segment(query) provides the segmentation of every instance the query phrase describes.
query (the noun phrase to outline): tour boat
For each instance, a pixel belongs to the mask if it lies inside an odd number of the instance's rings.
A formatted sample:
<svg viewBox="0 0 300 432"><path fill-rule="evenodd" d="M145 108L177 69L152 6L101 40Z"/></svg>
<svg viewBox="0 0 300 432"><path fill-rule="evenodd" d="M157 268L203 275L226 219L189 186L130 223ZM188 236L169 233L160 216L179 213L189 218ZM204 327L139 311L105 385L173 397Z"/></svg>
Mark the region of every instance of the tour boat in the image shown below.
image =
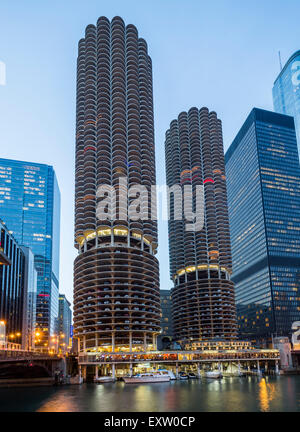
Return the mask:
<svg viewBox="0 0 300 432"><path fill-rule="evenodd" d="M169 374L158 371L159 372L144 373L138 374L134 376L130 377L123 377L124 382L129 384L142 383L151 383L162 382L166 382L170 381L170 377Z"/></svg>
<svg viewBox="0 0 300 432"><path fill-rule="evenodd" d="M246 375L245 372L239 371L229 372L225 371L227 372L223 372L223 376L226 377L244 377Z"/></svg>
<svg viewBox="0 0 300 432"><path fill-rule="evenodd" d="M158 371L164 373L164 374L168 374L170 378L170 380L176 380L176 377L172 370L166 369L158 369Z"/></svg>
<svg viewBox="0 0 300 432"><path fill-rule="evenodd" d="M94 378L94 382L97 383L104 383L109 382L113 382L116 380L113 377L109 376L101 376L103 377Z"/></svg>
<svg viewBox="0 0 300 432"><path fill-rule="evenodd" d="M219 371L209 371L205 372L205 377L210 378L217 379L222 378L222 373Z"/></svg>

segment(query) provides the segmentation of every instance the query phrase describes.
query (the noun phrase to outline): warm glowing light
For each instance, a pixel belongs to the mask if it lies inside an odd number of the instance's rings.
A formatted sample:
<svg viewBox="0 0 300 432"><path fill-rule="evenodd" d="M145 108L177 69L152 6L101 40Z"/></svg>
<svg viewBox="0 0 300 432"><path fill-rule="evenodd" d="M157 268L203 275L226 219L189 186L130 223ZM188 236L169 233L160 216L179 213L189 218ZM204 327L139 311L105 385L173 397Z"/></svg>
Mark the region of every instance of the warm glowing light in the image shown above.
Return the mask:
<svg viewBox="0 0 300 432"><path fill-rule="evenodd" d="M196 267L194 266L189 266L188 268L187 266L185 270L188 274L188 272L192 272L196 270Z"/></svg>
<svg viewBox="0 0 300 432"><path fill-rule="evenodd" d="M142 238L141 234L139 234L134 232L133 231L132 236L137 239L141 239Z"/></svg>
<svg viewBox="0 0 300 432"><path fill-rule="evenodd" d="M128 230L124 229L116 229L115 227L114 231L114 235L123 236L127 236L128 234Z"/></svg>
<svg viewBox="0 0 300 432"><path fill-rule="evenodd" d="M99 237L100 236L110 236L111 234L111 229L106 229L102 230L98 230L97 232Z"/></svg>
<svg viewBox="0 0 300 432"><path fill-rule="evenodd" d="M221 269L221 271L230 273L230 272L227 268L223 267L219 267L218 265L212 264L208 264L210 265L204 264L206 265L189 266L183 269L181 269L177 271L177 276L180 276L186 273L196 271L196 269L201 270L206 270L210 269L215 270ZM174 276L175 278L176 276L176 275Z"/></svg>

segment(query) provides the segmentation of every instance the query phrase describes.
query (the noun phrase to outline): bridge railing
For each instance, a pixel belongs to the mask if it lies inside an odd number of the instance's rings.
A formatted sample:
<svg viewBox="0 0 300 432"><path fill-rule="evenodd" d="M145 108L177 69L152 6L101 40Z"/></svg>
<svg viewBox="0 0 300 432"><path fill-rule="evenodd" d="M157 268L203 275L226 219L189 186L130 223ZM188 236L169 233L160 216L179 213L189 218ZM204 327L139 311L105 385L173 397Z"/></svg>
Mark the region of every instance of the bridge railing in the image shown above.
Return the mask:
<svg viewBox="0 0 300 432"><path fill-rule="evenodd" d="M60 357L56 355L45 353L32 351L18 350L0 349L0 361L11 360L26 360L26 359L30 360L46 358L49 359L59 359Z"/></svg>

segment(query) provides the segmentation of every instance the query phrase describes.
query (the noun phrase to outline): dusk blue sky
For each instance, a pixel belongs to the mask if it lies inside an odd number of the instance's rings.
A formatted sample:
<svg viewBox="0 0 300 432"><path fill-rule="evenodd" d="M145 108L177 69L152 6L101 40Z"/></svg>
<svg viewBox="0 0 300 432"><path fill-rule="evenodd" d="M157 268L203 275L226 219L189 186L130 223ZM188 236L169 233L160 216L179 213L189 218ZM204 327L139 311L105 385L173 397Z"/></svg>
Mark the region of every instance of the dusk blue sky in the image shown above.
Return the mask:
<svg viewBox="0 0 300 432"><path fill-rule="evenodd" d="M1 0L0 11L0 60L6 64L7 86L0 86L0 127L1 157L49 164L54 166L61 192L62 207L61 216L61 248L60 289L71 301L73 294L73 261L76 255L73 245L75 106L77 44L88 24L96 24L98 17L104 15L110 19L117 15L121 16L126 24L133 23L138 29L139 35L146 39L153 62L157 179L159 184L165 183L164 155L164 135L171 121L181 112L193 106L206 106L217 113L223 124L224 146L226 151L253 106L272 110L272 85L279 71L278 53L280 49L283 63L300 47L300 0L294 0L215 0L210 2L199 0L102 1L98 0ZM167 223L159 223L159 253L161 284L162 289L170 288Z"/></svg>

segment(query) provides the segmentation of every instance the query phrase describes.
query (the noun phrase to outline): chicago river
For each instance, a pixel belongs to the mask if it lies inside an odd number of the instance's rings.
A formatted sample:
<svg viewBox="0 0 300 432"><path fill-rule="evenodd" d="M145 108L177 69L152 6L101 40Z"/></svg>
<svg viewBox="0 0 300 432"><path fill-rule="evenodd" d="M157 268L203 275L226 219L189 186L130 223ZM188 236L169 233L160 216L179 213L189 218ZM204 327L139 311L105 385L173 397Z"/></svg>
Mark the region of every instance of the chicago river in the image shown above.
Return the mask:
<svg viewBox="0 0 300 432"><path fill-rule="evenodd" d="M0 411L5 412L125 412L136 412L140 411L153 412L235 412L291 412L300 411L300 376L261 377L228 377L218 380L202 379L151 384L127 385L122 382L101 384L84 384L80 386L73 385L58 387L10 388L0 389Z"/></svg>

